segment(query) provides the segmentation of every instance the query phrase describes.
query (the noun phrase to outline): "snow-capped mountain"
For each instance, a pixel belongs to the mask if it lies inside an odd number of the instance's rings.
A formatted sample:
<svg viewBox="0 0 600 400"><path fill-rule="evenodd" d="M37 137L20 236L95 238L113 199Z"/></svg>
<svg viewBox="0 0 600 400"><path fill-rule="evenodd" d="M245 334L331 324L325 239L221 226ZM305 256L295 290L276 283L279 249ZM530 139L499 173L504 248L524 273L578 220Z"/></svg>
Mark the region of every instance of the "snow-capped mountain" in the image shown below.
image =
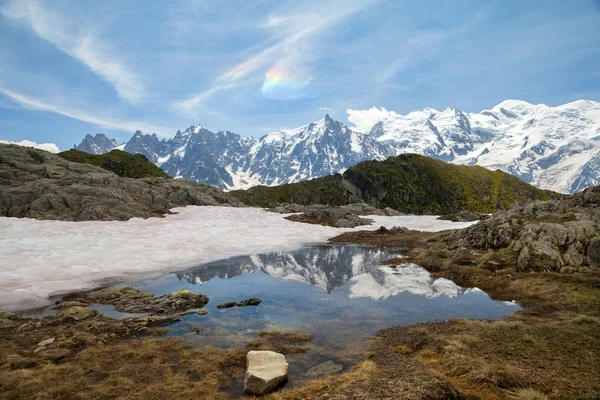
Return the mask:
<svg viewBox="0 0 600 400"><path fill-rule="evenodd" d="M279 130L264 136L252 146L249 158L245 166L250 182L259 182L266 185L276 185L301 181L335 173L352 166L361 161L372 159L384 159L394 154L390 147L379 142L373 137L352 131L343 124L326 115L323 119L305 126L291 130Z"/></svg>
<svg viewBox="0 0 600 400"><path fill-rule="evenodd" d="M507 100L488 110L477 113L468 113L452 108L441 111L427 109L404 116L392 112L373 128L369 134L394 147L396 153L415 152L458 164L477 165L492 169L500 169L540 188L567 193L573 193L598 181L596 177L600 174L598 163L600 156L600 102L579 101L556 107L550 107L542 104L536 105L516 100Z"/></svg>
<svg viewBox="0 0 600 400"><path fill-rule="evenodd" d="M275 185L300 181L335 173L352 166L361 161L375 158L384 159L394 154L392 148L367 135L355 132L326 115L323 119L296 129L275 131L258 139L251 137L244 137L228 131L211 132L201 126L191 126L182 132L178 131L173 138L160 140L155 134L150 135L137 131L129 142L125 145L124 150L131 153L141 153L173 177L190 179L227 189L247 188L256 185ZM100 142L95 146L89 144L87 136L78 149L90 148L94 150L101 147Z"/></svg>
<svg viewBox="0 0 600 400"><path fill-rule="evenodd" d="M99 133L94 136L88 134L79 145L75 145L74 148L78 150L93 154L103 154L117 148L122 149L124 145L119 146L117 142L113 139L109 139L103 133Z"/></svg>
<svg viewBox="0 0 600 400"><path fill-rule="evenodd" d="M441 111L429 108L404 115L389 112L368 132L357 132L326 115L323 119L295 129L275 131L260 138L243 137L228 131L212 132L200 126L193 126L167 140L137 131L123 149L130 153L142 153L172 176L190 179L227 189L241 189L256 185L276 185L296 182L339 172L365 160L382 160L390 156L405 153L416 153L458 164L475 165L506 171L537 187L567 193L573 193L591 185L599 184L600 166L600 102L582 100L556 107L532 104L517 100L507 100L490 109L477 113L468 113L451 107ZM88 135L77 149L95 153L108 151L117 144L99 133L95 138Z"/></svg>

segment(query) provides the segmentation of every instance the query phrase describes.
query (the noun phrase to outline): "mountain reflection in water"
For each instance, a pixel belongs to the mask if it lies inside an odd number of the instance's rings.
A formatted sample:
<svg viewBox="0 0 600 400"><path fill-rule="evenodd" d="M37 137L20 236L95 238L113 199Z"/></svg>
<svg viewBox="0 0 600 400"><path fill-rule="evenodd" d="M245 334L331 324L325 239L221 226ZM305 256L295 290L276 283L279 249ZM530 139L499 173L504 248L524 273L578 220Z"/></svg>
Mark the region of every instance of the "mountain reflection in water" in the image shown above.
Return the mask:
<svg viewBox="0 0 600 400"><path fill-rule="evenodd" d="M179 279L201 285L217 277L223 279L233 278L242 274L261 272L278 279L291 280L308 283L329 293L349 282L350 287L349 298L371 298L376 300L383 299L405 292L424 296L429 298L444 295L451 297L457 297L469 291L444 278L433 279L426 270L415 264L407 263L394 267L380 266L380 262L391 257L387 251L353 246L313 246L290 252L271 253L237 257L205 264L176 274Z"/></svg>

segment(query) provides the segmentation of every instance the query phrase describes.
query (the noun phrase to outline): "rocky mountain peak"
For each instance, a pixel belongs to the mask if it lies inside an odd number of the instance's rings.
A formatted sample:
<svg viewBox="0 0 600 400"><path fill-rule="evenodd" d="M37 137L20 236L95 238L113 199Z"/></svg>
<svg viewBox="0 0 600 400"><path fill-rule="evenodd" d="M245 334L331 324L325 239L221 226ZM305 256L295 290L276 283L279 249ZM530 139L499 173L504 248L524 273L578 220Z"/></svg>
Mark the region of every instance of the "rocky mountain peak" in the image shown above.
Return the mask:
<svg viewBox="0 0 600 400"><path fill-rule="evenodd" d="M405 153L414 153L458 164L483 166L493 170L500 169L541 188L564 192L578 191L596 182L595 176L600 175L600 164L597 160L600 153L600 102L581 100L555 107L536 105L521 100L505 100L491 109L475 113L466 112L455 107L449 107L441 111L429 107L403 115L391 111L367 133L358 133L326 114L321 120L293 129L281 129L258 138L241 136L228 130L214 133L199 125L193 125L168 140L160 140L154 135L144 135L138 130L125 147L125 151L143 154L171 175L195 180L228 189L245 188L255 185L273 185L295 182L335 173L361 161L371 159L382 160L390 156ZM87 152L107 151L117 143L102 147L97 144L105 135L93 137L89 134L82 143L94 142L96 147L77 148Z"/></svg>
<svg viewBox="0 0 600 400"><path fill-rule="evenodd" d="M94 136L88 133L79 145L74 145L74 149L82 151L93 154L103 154L117 147L118 145L116 141L112 139L107 138L103 133L98 133Z"/></svg>

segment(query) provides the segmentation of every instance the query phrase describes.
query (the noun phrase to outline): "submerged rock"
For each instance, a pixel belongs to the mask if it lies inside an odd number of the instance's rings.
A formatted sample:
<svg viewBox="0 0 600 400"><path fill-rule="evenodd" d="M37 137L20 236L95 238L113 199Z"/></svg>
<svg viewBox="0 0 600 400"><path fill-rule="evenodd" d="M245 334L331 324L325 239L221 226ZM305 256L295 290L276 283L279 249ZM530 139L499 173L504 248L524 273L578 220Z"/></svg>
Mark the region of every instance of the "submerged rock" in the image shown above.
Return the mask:
<svg viewBox="0 0 600 400"><path fill-rule="evenodd" d="M341 371L343 368L343 366L339 364L335 364L333 361L329 360L329 361L324 362L313 367L308 370L305 375L311 378L315 378L323 376L331 375Z"/></svg>
<svg viewBox="0 0 600 400"><path fill-rule="evenodd" d="M140 317L128 319L125 320L126 323L144 327L158 326L167 325L180 320L179 316L173 315L151 315L153 316Z"/></svg>
<svg viewBox="0 0 600 400"><path fill-rule="evenodd" d="M262 300L258 298L250 298L237 303L236 305L239 307L253 306L257 306L258 305L262 302Z"/></svg>
<svg viewBox="0 0 600 400"><path fill-rule="evenodd" d="M204 308L200 309L197 313L199 315L206 315L208 314L208 310L207 310Z"/></svg>
<svg viewBox="0 0 600 400"><path fill-rule="evenodd" d="M268 393L276 388L288 379L288 364L283 354L278 353L271 351L249 351L247 355L247 369L244 381L244 392L248 394L261 395Z"/></svg>
<svg viewBox="0 0 600 400"><path fill-rule="evenodd" d="M217 308L221 309L224 308L231 308L236 306L237 304L237 302L233 301L227 301L227 302L217 305Z"/></svg>

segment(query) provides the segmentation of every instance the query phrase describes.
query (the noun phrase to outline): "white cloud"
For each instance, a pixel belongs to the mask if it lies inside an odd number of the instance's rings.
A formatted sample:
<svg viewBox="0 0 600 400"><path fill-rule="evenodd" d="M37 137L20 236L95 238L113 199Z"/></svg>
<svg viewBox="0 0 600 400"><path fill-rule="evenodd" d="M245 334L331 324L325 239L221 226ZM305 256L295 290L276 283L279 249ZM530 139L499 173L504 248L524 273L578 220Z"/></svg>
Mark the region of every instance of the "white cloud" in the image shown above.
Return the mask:
<svg viewBox="0 0 600 400"><path fill-rule="evenodd" d="M81 27L86 25L85 21L72 21L57 12L45 8L36 0L25 0L21 1L14 1L0 11L5 17L21 21L25 24L37 35L73 58L81 62L106 81L113 87L119 97L132 104L140 104L146 96L146 91L139 77L129 69L110 47L107 43L96 37L90 31L83 31Z"/></svg>
<svg viewBox="0 0 600 400"><path fill-rule="evenodd" d="M27 109L51 112L96 125L103 128L129 132L133 132L139 129L145 132L152 132L162 137L167 137L172 136L169 129L136 121L122 120L109 117L101 117L92 115L88 112L75 109L71 107L67 107L60 105L56 102L49 103L0 87L0 93L21 106Z"/></svg>
<svg viewBox="0 0 600 400"><path fill-rule="evenodd" d="M332 108L330 107L319 107L318 109L319 111L323 111L327 112L332 111Z"/></svg>
<svg viewBox="0 0 600 400"><path fill-rule="evenodd" d="M31 147L42 150L47 151L51 153L59 153L60 151L59 147L53 143L38 143L31 141L27 140L23 140L18 142L14 142L0 139L0 143L5 144L12 144L27 147Z"/></svg>
<svg viewBox="0 0 600 400"><path fill-rule="evenodd" d="M395 112L386 110L385 108L372 107L372 108L365 110L347 109L346 111L348 115L348 121L354 125L350 128L359 132L369 132L373 126L384 119L388 116L393 115L391 116L397 115Z"/></svg>
<svg viewBox="0 0 600 400"><path fill-rule="evenodd" d="M197 112L202 105L202 103L210 98L216 93L222 90L224 90L232 86L231 84L227 84L229 85L217 86L203 92L197 94L188 98L181 100L175 101L170 104L170 108L180 114L195 117L197 116Z"/></svg>

